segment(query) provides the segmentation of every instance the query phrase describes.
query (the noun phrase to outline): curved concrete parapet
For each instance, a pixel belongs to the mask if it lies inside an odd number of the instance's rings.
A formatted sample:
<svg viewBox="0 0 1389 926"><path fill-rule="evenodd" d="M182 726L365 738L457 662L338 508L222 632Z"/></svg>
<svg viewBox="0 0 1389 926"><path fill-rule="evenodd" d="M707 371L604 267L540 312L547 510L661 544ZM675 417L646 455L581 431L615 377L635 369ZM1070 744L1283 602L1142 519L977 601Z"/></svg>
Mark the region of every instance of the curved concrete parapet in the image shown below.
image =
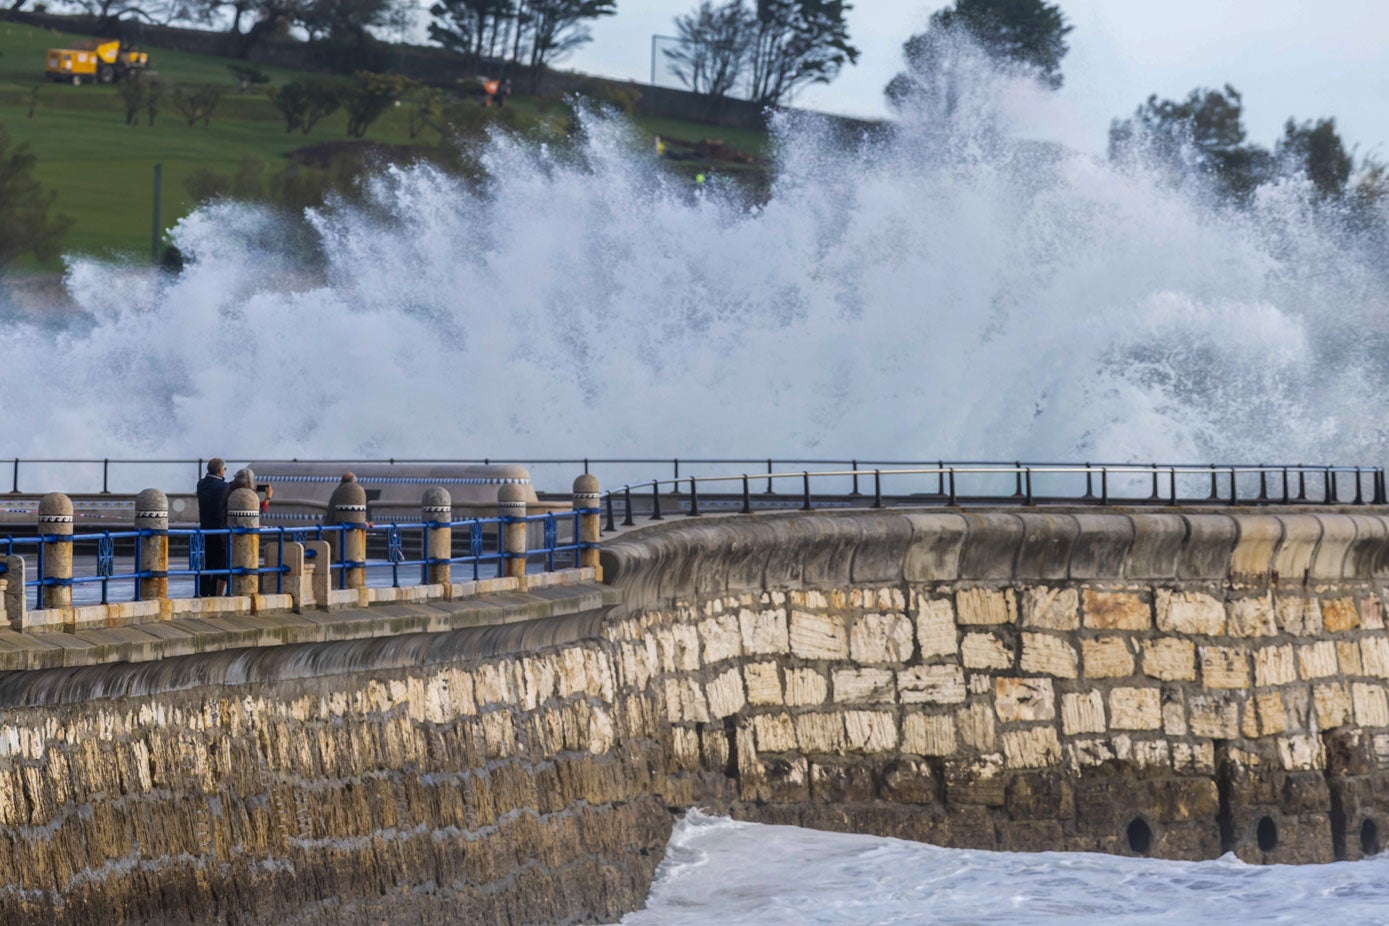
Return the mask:
<svg viewBox="0 0 1389 926"><path fill-rule="evenodd" d="M1215 513L1135 512L936 511L824 512L716 518L670 522L628 533L606 544L601 557L607 582L628 591L628 608L716 594L768 589L822 588L857 582L1049 581L1248 582L1368 581L1389 576L1389 528L1382 517L1334 512L1273 514L1233 510Z"/></svg>

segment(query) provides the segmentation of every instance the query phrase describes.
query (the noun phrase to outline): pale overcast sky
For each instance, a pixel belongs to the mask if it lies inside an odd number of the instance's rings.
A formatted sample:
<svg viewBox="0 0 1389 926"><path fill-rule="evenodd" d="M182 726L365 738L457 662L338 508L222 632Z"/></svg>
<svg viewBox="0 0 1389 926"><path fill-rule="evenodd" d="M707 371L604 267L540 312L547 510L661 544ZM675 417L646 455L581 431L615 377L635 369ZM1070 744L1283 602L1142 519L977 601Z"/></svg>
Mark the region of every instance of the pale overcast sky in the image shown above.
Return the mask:
<svg viewBox="0 0 1389 926"><path fill-rule="evenodd" d="M1195 87L1232 84L1243 93L1251 140L1271 145L1286 119L1334 116L1346 141L1389 158L1389 0L1059 0L1074 29L1063 65L1066 81L1062 100L1072 111L1069 125L1057 129L1061 138L1076 147L1102 151L1110 118L1129 113L1151 93L1179 98ZM900 43L923 26L932 11L951 4L934 0L858 0L850 15L851 35L862 54L858 66L846 70L835 83L805 92L798 105L853 115L884 115L881 89L900 66ZM618 0L620 13L595 25L595 41L560 65L619 78L649 79L652 35L673 33L673 18L694 6L696 0Z"/></svg>

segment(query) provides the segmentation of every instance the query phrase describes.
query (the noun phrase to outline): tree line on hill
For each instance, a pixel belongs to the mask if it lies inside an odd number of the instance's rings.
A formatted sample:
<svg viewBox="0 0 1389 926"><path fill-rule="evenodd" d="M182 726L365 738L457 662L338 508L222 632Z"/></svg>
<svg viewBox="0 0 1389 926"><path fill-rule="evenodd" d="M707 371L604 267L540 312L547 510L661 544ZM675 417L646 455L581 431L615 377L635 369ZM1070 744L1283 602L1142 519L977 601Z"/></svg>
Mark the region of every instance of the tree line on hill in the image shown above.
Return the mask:
<svg viewBox="0 0 1389 926"><path fill-rule="evenodd" d="M1218 89L1199 87L1178 101L1151 95L1128 117L1113 119L1108 134L1108 158L1121 165L1139 163L1181 177L1195 177L1224 204L1243 205L1265 183L1304 175L1321 201L1358 209L1380 202L1389 191L1386 166L1371 156L1356 158L1338 133L1334 116L1289 120L1271 149L1249 142L1244 122L1244 99L1238 90L1228 84ZM884 89L890 105L900 111L925 108L938 118L950 119L968 89L963 83L979 77L960 61L976 48L992 59L995 67L1031 75L1047 88L1058 89L1064 84L1061 63L1068 51L1067 37L1073 29L1058 4L1038 0L955 0L954 5L933 14L925 31L908 38L903 48L906 67Z"/></svg>

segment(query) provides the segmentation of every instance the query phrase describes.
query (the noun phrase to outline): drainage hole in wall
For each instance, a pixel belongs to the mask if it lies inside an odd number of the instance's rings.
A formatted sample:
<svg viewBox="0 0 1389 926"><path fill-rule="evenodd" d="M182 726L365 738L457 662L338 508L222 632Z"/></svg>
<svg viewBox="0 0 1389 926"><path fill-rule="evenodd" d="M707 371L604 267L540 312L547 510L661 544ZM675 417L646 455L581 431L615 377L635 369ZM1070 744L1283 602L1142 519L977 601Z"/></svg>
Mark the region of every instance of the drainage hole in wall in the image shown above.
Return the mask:
<svg viewBox="0 0 1389 926"><path fill-rule="evenodd" d="M1259 849L1263 852L1271 852L1277 847L1279 839L1277 826L1274 820L1268 816L1264 816L1259 820L1256 831L1256 836Z"/></svg>
<svg viewBox="0 0 1389 926"><path fill-rule="evenodd" d="M1366 818L1362 823L1360 831L1360 839L1363 856L1370 856L1378 854L1381 848L1379 838L1377 825L1373 819Z"/></svg>
<svg viewBox="0 0 1389 926"><path fill-rule="evenodd" d="M1148 824L1141 818L1134 818L1127 827L1127 838L1130 849L1135 853L1142 856L1148 856L1151 850L1152 842L1152 831Z"/></svg>

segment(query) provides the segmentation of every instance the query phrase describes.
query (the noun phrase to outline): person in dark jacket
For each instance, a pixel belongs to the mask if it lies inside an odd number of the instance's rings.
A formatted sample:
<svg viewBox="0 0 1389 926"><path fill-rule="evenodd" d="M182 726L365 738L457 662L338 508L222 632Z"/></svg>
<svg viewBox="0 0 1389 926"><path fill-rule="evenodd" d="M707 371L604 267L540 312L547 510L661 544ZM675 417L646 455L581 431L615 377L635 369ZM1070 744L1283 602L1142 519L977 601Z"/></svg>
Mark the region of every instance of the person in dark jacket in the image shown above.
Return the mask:
<svg viewBox="0 0 1389 926"><path fill-rule="evenodd" d="M231 488L225 479L225 462L219 458L212 458L207 465L207 473L197 484L196 490L199 507L199 524L203 530L225 530L227 526L225 502ZM227 535L204 535L205 570L224 570L229 567ZM204 574L199 577L199 594L203 596L214 596L219 594L225 583L225 576Z"/></svg>

